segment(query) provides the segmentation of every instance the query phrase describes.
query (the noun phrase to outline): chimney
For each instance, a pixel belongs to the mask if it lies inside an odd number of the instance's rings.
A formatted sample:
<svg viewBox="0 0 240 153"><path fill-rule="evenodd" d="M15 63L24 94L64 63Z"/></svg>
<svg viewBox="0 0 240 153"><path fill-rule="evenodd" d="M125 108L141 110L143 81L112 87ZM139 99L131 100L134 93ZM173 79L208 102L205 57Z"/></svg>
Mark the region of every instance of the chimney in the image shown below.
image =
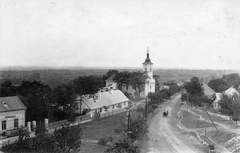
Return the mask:
<svg viewBox="0 0 240 153"><path fill-rule="evenodd" d="M9 106L5 103L7 102L2 102L2 103L5 108L5 109L10 110Z"/></svg>
<svg viewBox="0 0 240 153"><path fill-rule="evenodd" d="M113 96L113 87L110 87L109 91Z"/></svg>
<svg viewBox="0 0 240 153"><path fill-rule="evenodd" d="M97 96L98 94L98 98L101 98L101 88L99 88L98 92Z"/></svg>

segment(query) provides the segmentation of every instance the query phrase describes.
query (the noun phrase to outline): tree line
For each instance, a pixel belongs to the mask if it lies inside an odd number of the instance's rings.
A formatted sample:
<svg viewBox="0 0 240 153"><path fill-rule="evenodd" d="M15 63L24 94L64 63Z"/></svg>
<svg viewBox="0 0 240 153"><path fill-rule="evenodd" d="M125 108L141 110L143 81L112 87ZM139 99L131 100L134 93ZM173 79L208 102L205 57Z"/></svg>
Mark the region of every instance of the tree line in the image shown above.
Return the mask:
<svg viewBox="0 0 240 153"><path fill-rule="evenodd" d="M51 123L51 121L66 119L70 119L77 116L82 114L75 113L74 108L76 108L76 104L75 101L77 96L87 94L93 94L97 92L101 88L105 85L102 77L88 76L84 76L82 77L78 77L72 81L57 87L55 89L51 89L48 85L45 84L40 81L23 81L19 86L15 86L8 80L3 82L0 86L0 97L14 96L18 96L27 108L26 115L26 121L30 121L34 120L38 122L43 120L45 118L49 118Z"/></svg>
<svg viewBox="0 0 240 153"><path fill-rule="evenodd" d="M224 91L231 87L232 87L239 91L240 79L240 77L238 73L233 73L225 75L224 75L220 78L214 78L209 81L208 86L213 89L216 93L222 93L219 98L221 98L219 102L220 109L215 111L228 116L233 120L237 122L238 121L240 120L240 97L238 94L230 95L223 94ZM203 87L202 89L201 83L197 77L192 77L189 82L184 83L184 88L186 89L186 93L182 94L182 98L181 96L182 101L188 101L191 105L198 106L203 106L204 103L206 103L210 106L213 106L213 102L217 95L213 95L213 97L206 97L203 92Z"/></svg>

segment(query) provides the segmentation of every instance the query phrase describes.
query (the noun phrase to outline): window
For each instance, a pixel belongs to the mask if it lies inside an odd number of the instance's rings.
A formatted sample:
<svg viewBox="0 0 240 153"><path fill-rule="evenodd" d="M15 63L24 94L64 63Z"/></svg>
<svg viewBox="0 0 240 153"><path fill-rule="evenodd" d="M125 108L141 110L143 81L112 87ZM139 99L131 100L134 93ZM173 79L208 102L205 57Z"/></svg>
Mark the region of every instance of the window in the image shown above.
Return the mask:
<svg viewBox="0 0 240 153"><path fill-rule="evenodd" d="M126 90L128 90L128 84L126 87Z"/></svg>
<svg viewBox="0 0 240 153"><path fill-rule="evenodd" d="M6 128L6 120L4 121L2 121L2 130L5 130Z"/></svg>
<svg viewBox="0 0 240 153"><path fill-rule="evenodd" d="M114 106L113 104L113 108L114 110Z"/></svg>
<svg viewBox="0 0 240 153"><path fill-rule="evenodd" d="M102 112L102 108L100 108L100 112Z"/></svg>
<svg viewBox="0 0 240 153"><path fill-rule="evenodd" d="M17 128L18 126L18 119L14 119L14 127Z"/></svg>

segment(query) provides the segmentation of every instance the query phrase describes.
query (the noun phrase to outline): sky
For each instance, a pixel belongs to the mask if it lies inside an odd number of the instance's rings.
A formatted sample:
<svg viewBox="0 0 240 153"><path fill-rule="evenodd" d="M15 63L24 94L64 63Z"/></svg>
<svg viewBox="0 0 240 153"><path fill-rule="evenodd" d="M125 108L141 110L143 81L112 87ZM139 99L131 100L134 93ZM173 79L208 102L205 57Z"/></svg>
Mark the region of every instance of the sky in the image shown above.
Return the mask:
<svg viewBox="0 0 240 153"><path fill-rule="evenodd" d="M62 66L107 67L141 67L146 57L147 47L149 47L150 56L151 60L154 64L154 68L208 69L240 69L240 0L126 0L21 0L0 0L0 66L54 66L58 67Z"/></svg>

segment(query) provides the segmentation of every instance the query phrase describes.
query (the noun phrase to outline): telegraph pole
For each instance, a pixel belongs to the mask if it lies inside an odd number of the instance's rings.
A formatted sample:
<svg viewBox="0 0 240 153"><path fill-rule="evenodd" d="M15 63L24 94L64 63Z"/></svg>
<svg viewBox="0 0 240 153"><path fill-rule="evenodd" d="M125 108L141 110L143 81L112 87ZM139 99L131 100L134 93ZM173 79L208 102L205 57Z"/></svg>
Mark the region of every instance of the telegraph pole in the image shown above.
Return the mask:
<svg viewBox="0 0 240 153"><path fill-rule="evenodd" d="M188 91L187 93L187 113L188 111Z"/></svg>
<svg viewBox="0 0 240 153"><path fill-rule="evenodd" d="M145 111L145 118L147 122L148 112L148 102L146 97Z"/></svg>
<svg viewBox="0 0 240 153"><path fill-rule="evenodd" d="M127 125L126 123L127 127L127 136L131 138L132 129L131 124L131 112L129 111L127 111L126 116Z"/></svg>

